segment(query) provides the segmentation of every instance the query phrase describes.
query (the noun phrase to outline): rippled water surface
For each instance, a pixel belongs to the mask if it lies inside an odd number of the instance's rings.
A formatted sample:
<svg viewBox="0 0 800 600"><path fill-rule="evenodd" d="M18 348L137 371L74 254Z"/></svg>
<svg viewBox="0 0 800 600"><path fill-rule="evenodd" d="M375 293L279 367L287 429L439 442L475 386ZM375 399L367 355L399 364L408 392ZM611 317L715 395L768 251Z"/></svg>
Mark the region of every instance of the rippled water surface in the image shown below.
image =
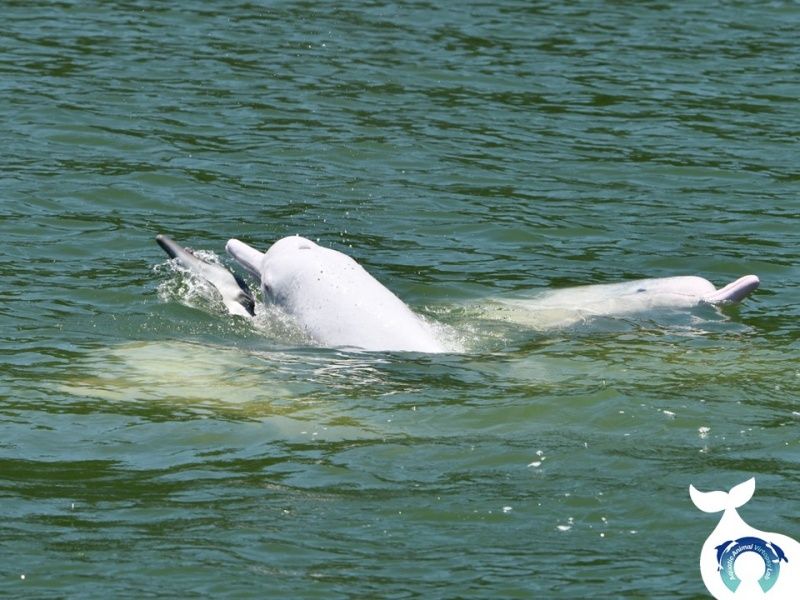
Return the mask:
<svg viewBox="0 0 800 600"><path fill-rule="evenodd" d="M140 2L5 2L0 9L0 233L3 241L0 265L0 595L38 597L526 598L703 597L697 554L718 519L694 509L686 488L725 489L755 474L757 496L741 513L755 527L800 538L800 335L800 216L800 9L795 3L609 3L247 2ZM440 355L343 352L312 347L277 323L257 326L231 316L173 269L152 239L160 231L221 258L226 239L234 236L262 247L295 232L351 255L426 318L442 323L462 351ZM761 276L762 288L742 305L589 320L546 330L492 321L479 309L487 303L569 286L698 273L720 286L747 272Z"/></svg>

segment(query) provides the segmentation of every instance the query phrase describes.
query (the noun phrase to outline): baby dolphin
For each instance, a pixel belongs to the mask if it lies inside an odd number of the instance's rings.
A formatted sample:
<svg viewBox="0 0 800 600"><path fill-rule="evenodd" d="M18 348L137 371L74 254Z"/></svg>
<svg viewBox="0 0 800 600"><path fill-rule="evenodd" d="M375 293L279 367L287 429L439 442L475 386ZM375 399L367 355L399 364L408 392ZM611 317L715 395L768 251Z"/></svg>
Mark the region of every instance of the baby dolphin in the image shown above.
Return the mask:
<svg viewBox="0 0 800 600"><path fill-rule="evenodd" d="M181 246L167 236L160 234L156 236L156 241L171 258L176 259L182 266L198 275L207 281L219 291L226 307L231 314L243 316L254 316L255 303L250 290L243 280L223 267L198 258L192 251Z"/></svg>

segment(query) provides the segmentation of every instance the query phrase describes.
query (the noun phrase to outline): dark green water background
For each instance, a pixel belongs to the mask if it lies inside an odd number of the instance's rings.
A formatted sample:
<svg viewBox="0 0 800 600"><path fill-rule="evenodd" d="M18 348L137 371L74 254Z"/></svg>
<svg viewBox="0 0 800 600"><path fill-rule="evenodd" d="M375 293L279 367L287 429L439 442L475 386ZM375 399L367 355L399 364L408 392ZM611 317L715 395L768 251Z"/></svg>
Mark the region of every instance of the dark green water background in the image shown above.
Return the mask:
<svg viewBox="0 0 800 600"><path fill-rule="evenodd" d="M697 568L700 547L718 520L692 506L686 488L726 489L755 474L757 495L741 512L750 525L800 538L800 345L799 338L800 8L796 3L459 2L1 2L0 19L0 595L44 598L249 597L300 598L695 598L706 594ZM152 237L159 231L219 254L233 236L264 246L298 232L354 256L411 306L462 331L469 352L442 356L350 354L281 344L241 321L157 293L174 279ZM746 273L759 274L763 287L741 307L595 322L548 333L498 329L463 312L465 304L563 286L697 273L720 285Z"/></svg>

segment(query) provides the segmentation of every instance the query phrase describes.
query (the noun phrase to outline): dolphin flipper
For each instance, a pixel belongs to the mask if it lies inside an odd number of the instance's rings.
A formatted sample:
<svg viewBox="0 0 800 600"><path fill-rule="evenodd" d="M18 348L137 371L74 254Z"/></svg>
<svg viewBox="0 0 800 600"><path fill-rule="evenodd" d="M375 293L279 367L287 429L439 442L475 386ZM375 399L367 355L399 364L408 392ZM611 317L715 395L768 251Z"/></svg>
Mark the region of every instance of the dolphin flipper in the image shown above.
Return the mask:
<svg viewBox="0 0 800 600"><path fill-rule="evenodd" d="M169 256L177 260L183 266L210 283L221 295L224 303L230 313L242 316L255 316L255 303L252 295L247 285L241 278L219 265L207 262L197 257L194 253L178 244L167 236L160 234L156 236L156 241Z"/></svg>
<svg viewBox="0 0 800 600"><path fill-rule="evenodd" d="M755 275L747 275L740 278L718 290L713 293L707 295L703 298L703 302L710 304L719 304L738 303L759 287L760 279Z"/></svg>

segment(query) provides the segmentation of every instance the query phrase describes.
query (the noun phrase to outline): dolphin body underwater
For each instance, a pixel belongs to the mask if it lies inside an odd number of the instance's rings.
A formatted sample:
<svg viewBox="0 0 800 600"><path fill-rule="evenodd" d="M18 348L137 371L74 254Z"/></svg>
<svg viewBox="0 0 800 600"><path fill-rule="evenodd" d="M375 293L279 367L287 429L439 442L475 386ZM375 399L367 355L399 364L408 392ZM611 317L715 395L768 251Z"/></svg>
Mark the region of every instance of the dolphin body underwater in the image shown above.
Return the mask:
<svg viewBox="0 0 800 600"><path fill-rule="evenodd" d="M278 307L294 319L299 327L320 346L368 351L403 351L435 353L448 351L433 325L418 315L349 256L335 250L322 247L304 237L292 236L279 239L264 253L236 239L227 241L226 250L242 267L259 280L264 302ZM719 289L702 277L684 276L637 280L613 284L593 285L547 292L538 299L499 301L509 314L564 309L582 316L618 316L659 308L689 308L703 304L718 305L739 302L759 286L759 278L754 275L747 275ZM158 235L155 240L171 258L175 259L184 267L210 283L220 294L230 314L248 317L255 315L255 301L245 282L222 266L205 261L164 235Z"/></svg>

